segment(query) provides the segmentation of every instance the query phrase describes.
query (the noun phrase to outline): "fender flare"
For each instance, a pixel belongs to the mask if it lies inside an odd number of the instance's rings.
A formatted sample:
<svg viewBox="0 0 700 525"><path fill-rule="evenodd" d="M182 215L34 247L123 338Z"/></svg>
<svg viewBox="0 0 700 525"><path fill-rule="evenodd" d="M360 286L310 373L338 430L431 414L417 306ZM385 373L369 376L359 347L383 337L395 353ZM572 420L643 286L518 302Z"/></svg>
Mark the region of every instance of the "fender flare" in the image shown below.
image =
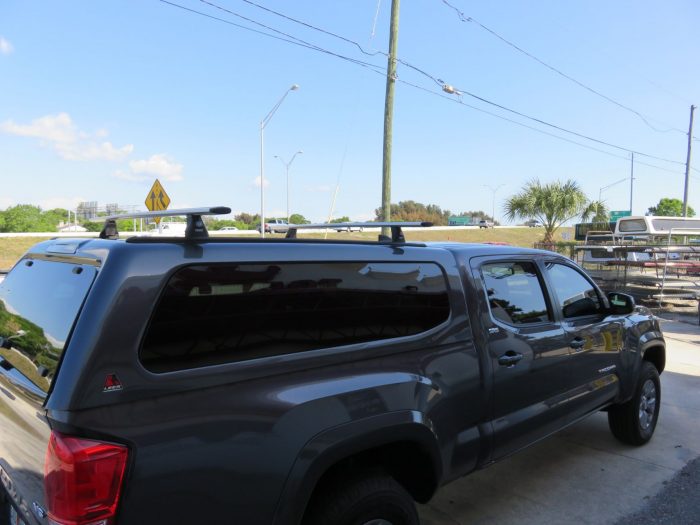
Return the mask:
<svg viewBox="0 0 700 525"><path fill-rule="evenodd" d="M297 524L301 522L309 500L317 483L327 470L340 461L367 450L395 442L410 442L419 445L430 456L435 478L435 489L442 479L443 467L437 437L430 422L420 412L407 410L374 416L334 427L316 435L307 442L299 452L290 471L278 502L273 522L276 525Z"/></svg>

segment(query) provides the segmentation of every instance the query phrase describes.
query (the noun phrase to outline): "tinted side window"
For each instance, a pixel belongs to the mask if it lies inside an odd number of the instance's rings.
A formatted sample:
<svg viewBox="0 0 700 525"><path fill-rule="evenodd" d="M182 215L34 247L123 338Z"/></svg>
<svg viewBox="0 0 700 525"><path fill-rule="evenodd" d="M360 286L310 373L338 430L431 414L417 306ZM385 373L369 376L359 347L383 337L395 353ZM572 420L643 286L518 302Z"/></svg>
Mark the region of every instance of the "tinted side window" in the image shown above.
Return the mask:
<svg viewBox="0 0 700 525"><path fill-rule="evenodd" d="M559 306L564 317L569 318L587 315L593 315L598 313L601 308L600 298L591 284L583 275L576 270L566 265L554 263L546 263L548 277L559 300Z"/></svg>
<svg viewBox="0 0 700 525"><path fill-rule="evenodd" d="M205 265L187 267L177 272L169 281L153 316L140 353L141 362L151 371L163 372L300 352L412 335L428 330L444 322L449 316L448 292L444 275L437 264L348 262L344 263L308 263Z"/></svg>
<svg viewBox="0 0 700 525"><path fill-rule="evenodd" d="M488 296L490 309L494 318L509 324L516 325L543 322L550 319L544 295L534 263L526 262L502 262L482 265L482 273Z"/></svg>

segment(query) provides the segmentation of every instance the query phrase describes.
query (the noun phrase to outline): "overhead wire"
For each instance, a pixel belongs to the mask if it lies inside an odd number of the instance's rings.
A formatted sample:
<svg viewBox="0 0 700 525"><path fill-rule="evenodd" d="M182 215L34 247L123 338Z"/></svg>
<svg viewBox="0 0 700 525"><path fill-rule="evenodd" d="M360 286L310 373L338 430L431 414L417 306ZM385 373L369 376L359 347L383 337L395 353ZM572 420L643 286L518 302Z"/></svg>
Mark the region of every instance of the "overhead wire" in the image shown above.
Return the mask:
<svg viewBox="0 0 700 525"><path fill-rule="evenodd" d="M540 64L548 69L574 83L580 87L633 114L640 118L648 127L657 132L666 133L672 131L680 132L685 134L686 132L676 127L665 124L669 129L659 129L648 121L653 118L646 116L640 112L587 85L534 55L473 18L467 15L447 0L439 0L445 5L455 11L462 22L474 23L482 29L503 42L507 45Z"/></svg>
<svg viewBox="0 0 700 525"><path fill-rule="evenodd" d="M219 21L245 30L329 55L366 68L386 78L386 72L381 66L336 53L283 32L232 11L207 0L199 1L278 34L276 35L258 30L175 3L168 0L158 0L161 2L201 16ZM615 149L661 161L681 165L686 163L653 155L618 145L579 133L512 109L465 90L454 88L454 92L459 95L466 95L487 104L516 115L563 132ZM627 158L622 156L551 133L542 130L465 103L452 97L443 95L404 80L397 77L395 80L412 87L441 97L504 120L552 137L618 158ZM386 54L380 51L374 53L365 51L360 44L337 34L330 32L261 6L250 0L241 0L245 2L310 28L341 39L356 46L360 51L367 55ZM397 58L398 62L430 79L445 91L446 83L423 70ZM637 163L673 173L679 173L672 170L655 165L637 161Z"/></svg>
<svg viewBox="0 0 700 525"><path fill-rule="evenodd" d="M634 150L632 148L616 145L548 122L497 103L463 89L457 88L460 93L465 94L482 102L555 129L616 149L670 163L683 164L682 162L669 159ZM354 46L364 54L371 56L379 55L388 56L384 51L368 52L357 42L343 36L290 16L262 5L252 0L240 0L243 2L289 21L299 24L307 28L314 30L341 40ZM422 69L397 57L397 62L425 76L441 87L445 87L445 82ZM467 16L445 0L441 0L447 5L458 12L462 18ZM226 9L219 6L208 0L199 0L204 3L226 11Z"/></svg>

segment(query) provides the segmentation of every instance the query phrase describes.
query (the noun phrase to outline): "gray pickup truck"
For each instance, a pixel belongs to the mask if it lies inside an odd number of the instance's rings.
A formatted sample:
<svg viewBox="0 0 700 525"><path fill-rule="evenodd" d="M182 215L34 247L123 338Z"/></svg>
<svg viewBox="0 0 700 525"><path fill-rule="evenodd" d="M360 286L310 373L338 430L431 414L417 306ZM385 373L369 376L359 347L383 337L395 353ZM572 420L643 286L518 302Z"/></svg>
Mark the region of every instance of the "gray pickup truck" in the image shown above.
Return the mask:
<svg viewBox="0 0 700 525"><path fill-rule="evenodd" d="M665 363L665 344L656 319L625 294L603 294L581 269L556 253L496 245L406 242L399 225L390 223L392 234L376 242L295 240L296 227L283 239L209 238L201 218L226 209L189 209L185 238L135 237L120 240L109 219L99 239L55 239L38 244L21 258L0 287L0 524L51 525L197 524L412 525L419 523L414 501L427 502L441 485L501 459L597 411L606 409L613 434L626 443L640 446L652 437L660 409L660 375Z"/></svg>

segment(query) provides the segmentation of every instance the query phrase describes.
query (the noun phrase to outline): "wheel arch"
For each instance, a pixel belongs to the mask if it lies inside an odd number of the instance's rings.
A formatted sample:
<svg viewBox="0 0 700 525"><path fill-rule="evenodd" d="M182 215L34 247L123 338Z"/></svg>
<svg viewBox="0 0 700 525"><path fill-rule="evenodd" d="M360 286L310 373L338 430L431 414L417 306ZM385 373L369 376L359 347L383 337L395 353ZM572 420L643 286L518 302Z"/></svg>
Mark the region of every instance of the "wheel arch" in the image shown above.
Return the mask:
<svg viewBox="0 0 700 525"><path fill-rule="evenodd" d="M377 466L385 468L417 501L424 502L429 500L439 485L442 478L443 469L437 438L428 421L419 412L407 411L377 416L335 427L313 437L299 452L285 484L276 509L274 523L279 525L292 523L297 525L302 520L308 504L319 482L347 469ZM413 475L420 470L421 476Z"/></svg>
<svg viewBox="0 0 700 525"><path fill-rule="evenodd" d="M665 343L663 339L655 338L647 340L649 341L644 342L641 349L642 351L642 360L651 362L656 368L659 374L661 374L665 368L666 358Z"/></svg>

